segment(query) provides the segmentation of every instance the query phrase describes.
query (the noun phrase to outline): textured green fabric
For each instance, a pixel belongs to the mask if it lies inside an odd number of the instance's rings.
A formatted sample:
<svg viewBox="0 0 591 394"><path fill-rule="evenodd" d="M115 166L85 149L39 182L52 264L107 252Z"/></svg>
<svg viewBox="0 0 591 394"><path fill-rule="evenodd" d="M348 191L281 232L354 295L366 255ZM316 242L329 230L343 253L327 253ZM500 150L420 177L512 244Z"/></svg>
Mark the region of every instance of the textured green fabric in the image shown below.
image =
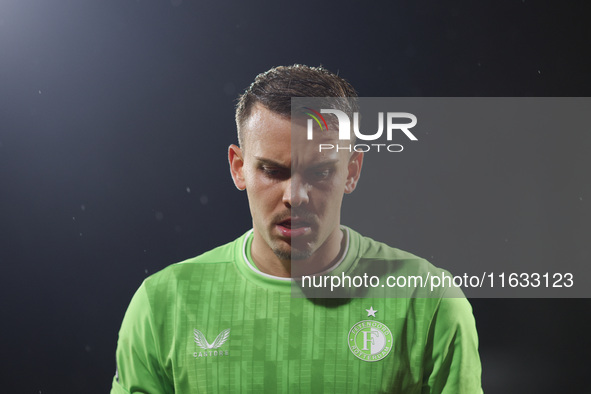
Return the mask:
<svg viewBox="0 0 591 394"><path fill-rule="evenodd" d="M128 393L305 392L350 393L481 393L477 334L471 308L466 298L376 298L320 299L293 298L290 291L291 281L268 277L248 265L247 233L235 241L192 259L170 266L146 279L132 299L120 330L117 352L118 376L114 378L111 394ZM350 246L337 271L350 272L374 261L388 261L391 266L415 266L436 274L443 272L422 259L361 236L347 228ZM392 351L380 361L369 362L356 357L349 347L349 333L356 323L364 320L377 321L388 327L393 337ZM370 307L376 311L375 317L367 315Z"/></svg>

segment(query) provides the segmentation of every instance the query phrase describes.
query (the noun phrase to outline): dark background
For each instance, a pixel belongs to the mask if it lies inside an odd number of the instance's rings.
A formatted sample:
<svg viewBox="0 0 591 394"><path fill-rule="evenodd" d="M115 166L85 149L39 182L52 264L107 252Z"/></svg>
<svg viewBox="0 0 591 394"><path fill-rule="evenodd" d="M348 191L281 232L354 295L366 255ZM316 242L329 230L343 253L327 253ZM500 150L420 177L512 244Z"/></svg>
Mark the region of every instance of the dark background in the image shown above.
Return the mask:
<svg viewBox="0 0 591 394"><path fill-rule="evenodd" d="M246 198L233 187L227 167L226 146L236 141L233 114L234 99L259 72L279 64L321 64L347 78L363 96L589 96L591 88L588 21L591 9L588 2L511 1L263 2L172 0L1 0L0 5L0 227L2 392L19 393L108 393L114 369L114 355L119 325L131 296L147 275L235 238L251 226ZM591 393L587 384L591 301L587 300L473 299L473 306L480 335L484 390L490 393ZM441 242L441 234L425 232L422 239L431 253ZM416 241L417 234L401 234L399 247Z"/></svg>

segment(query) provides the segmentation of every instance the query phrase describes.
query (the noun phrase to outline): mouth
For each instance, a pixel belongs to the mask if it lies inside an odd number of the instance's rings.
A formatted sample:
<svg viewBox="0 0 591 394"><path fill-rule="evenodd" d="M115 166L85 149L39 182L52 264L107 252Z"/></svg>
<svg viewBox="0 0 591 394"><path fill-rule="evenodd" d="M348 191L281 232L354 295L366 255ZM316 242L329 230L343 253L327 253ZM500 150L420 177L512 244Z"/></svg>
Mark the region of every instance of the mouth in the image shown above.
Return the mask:
<svg viewBox="0 0 591 394"><path fill-rule="evenodd" d="M311 223L296 217L291 217L276 224L276 226L280 233L285 237L290 238L294 238L302 236L311 233Z"/></svg>

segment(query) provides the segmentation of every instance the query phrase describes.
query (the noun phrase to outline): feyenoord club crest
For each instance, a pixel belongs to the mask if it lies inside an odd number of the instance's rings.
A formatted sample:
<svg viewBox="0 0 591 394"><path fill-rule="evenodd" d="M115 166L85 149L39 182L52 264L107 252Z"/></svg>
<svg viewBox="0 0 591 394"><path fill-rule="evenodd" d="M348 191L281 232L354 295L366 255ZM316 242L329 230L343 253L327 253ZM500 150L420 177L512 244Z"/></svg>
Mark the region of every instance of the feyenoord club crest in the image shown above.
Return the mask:
<svg viewBox="0 0 591 394"><path fill-rule="evenodd" d="M383 323L373 320L365 320L357 323L350 329L348 337L348 344L351 351L355 356L364 361L372 362L381 360L389 354L393 346L393 336L389 328Z"/></svg>

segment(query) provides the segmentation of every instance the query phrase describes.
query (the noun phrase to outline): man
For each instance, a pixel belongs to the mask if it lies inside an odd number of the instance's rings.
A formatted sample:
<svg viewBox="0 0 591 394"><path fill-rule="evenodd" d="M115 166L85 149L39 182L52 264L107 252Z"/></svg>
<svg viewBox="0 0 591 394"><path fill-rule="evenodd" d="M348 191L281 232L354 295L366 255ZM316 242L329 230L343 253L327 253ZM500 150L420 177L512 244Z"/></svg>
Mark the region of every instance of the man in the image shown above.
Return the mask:
<svg viewBox="0 0 591 394"><path fill-rule="evenodd" d="M287 392L480 393L480 365L474 321L469 303L463 298L444 298L441 294L428 298L345 298L337 300L297 297L308 293L302 278L326 275L358 275L369 267L383 267L383 273L393 274L442 272L422 259L367 238L340 224L341 202L344 194L354 191L359 179L363 160L363 153L334 150L320 153L307 147L305 123L291 117L291 97L356 97L355 91L346 81L324 69L296 65L274 68L260 75L241 97L235 113L240 146L231 145L228 154L232 178L237 188L247 192L254 228L234 241L195 258L173 265L146 279L131 301L120 331L117 353L117 372L111 393ZM314 133L314 143L336 143L336 132Z"/></svg>

